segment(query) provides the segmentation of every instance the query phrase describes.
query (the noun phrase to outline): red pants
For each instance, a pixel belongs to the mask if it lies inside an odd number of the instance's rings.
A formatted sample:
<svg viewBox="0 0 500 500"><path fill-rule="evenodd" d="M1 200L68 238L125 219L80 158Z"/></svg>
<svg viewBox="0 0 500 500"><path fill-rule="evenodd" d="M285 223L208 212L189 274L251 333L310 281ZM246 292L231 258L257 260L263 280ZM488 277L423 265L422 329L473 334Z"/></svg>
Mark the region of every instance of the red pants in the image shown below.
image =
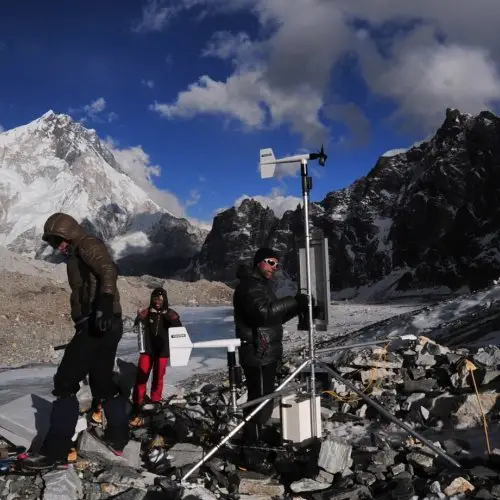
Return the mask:
<svg viewBox="0 0 500 500"><path fill-rule="evenodd" d="M147 388L147 384L152 367L153 369L153 377L151 389L151 401L158 402L162 400L163 381L169 358L163 357L155 357L148 354L140 354L137 375L133 395L133 403L139 405L143 404Z"/></svg>

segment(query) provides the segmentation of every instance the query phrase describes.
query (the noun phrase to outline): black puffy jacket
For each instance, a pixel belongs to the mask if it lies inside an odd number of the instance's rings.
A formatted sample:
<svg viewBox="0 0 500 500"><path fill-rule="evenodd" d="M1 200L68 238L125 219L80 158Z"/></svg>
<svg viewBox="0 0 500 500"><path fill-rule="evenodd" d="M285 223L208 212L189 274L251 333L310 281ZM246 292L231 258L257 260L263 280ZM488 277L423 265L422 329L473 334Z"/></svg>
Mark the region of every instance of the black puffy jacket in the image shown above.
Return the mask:
<svg viewBox="0 0 500 500"><path fill-rule="evenodd" d="M278 299L271 288L271 283L260 275L257 269L240 266L237 272L237 277L240 281L236 287L233 297L234 317L236 333L236 337L241 339L242 343L239 349L240 364L250 366L261 366L275 362L281 359L283 352L283 324L297 315L297 304L293 295Z"/></svg>

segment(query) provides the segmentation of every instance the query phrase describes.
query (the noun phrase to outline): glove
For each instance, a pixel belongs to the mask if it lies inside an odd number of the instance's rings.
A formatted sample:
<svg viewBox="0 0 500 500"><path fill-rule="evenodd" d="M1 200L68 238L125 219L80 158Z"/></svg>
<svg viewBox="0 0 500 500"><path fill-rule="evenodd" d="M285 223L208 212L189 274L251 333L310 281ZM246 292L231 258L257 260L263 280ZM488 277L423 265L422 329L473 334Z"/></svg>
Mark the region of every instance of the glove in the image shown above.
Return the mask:
<svg viewBox="0 0 500 500"><path fill-rule="evenodd" d="M104 333L112 329L113 311L113 307L114 299L113 295L107 294L102 294L99 298L98 302L98 306L96 314L96 328L100 333Z"/></svg>
<svg viewBox="0 0 500 500"><path fill-rule="evenodd" d="M302 312L307 312L308 310L308 297L306 294L298 293L295 297L295 299L297 303L299 313ZM312 297L312 305L314 308L315 304L315 300L313 296Z"/></svg>

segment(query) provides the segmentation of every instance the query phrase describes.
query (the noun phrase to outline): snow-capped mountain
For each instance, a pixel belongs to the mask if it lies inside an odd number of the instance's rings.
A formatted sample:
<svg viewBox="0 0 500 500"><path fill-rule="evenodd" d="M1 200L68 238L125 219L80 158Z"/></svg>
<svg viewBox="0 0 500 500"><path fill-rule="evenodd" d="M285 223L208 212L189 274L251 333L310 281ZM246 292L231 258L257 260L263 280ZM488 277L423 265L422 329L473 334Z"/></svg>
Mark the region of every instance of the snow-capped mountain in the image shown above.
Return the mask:
<svg viewBox="0 0 500 500"><path fill-rule="evenodd" d="M150 199L149 195L128 175L101 141L94 130L86 128L66 115L50 111L32 122L0 134L0 244L14 251L33 257L46 257L47 252L41 240L43 225L49 215L58 211L69 213L106 241L124 272L130 272L126 265L132 258L136 272L151 272L151 257L168 249L168 258L179 257L179 263L184 264L199 251L207 232L175 217ZM155 262L155 275L167 275L178 270L167 263ZM172 246L172 230L176 235L176 244ZM143 259L145 251L149 258Z"/></svg>
<svg viewBox="0 0 500 500"><path fill-rule="evenodd" d="M380 292L444 286L453 291L465 287L476 289L489 283L500 275L500 118L486 111L474 117L449 108L443 123L434 136L406 150L391 151L381 156L374 168L365 176L344 189L328 193L322 201L310 204L313 226L322 230L328 239L331 265L330 280L333 290L357 290L361 287L378 283ZM293 278L296 274L295 237L303 234L301 209L286 212L281 219L255 201L248 201L217 215L200 253L189 266L189 279L201 278L235 280L234 270L238 260L250 257L262 244L275 246L283 252L285 273ZM220 246L231 240L230 250L226 255Z"/></svg>

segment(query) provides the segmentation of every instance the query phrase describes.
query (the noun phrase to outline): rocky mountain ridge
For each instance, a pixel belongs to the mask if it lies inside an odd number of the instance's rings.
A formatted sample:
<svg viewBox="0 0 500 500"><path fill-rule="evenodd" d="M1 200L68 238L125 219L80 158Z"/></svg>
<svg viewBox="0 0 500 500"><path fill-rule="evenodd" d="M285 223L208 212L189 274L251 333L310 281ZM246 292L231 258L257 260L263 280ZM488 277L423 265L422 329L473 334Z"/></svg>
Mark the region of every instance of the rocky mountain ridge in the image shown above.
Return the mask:
<svg viewBox="0 0 500 500"><path fill-rule="evenodd" d="M99 138L95 130L86 128L68 116L50 111L32 122L0 134L0 244L17 253L42 259L51 258L50 253L41 240L44 220L53 212L62 211L71 214L91 231L108 243L123 274L151 274L168 277L187 264L200 249L208 231L193 225L185 219L175 217L156 203L127 173L127 169L117 161L108 147Z"/></svg>
<svg viewBox="0 0 500 500"><path fill-rule="evenodd" d="M474 290L491 282L500 273L500 208L500 119L488 110L473 116L448 108L445 120L434 136L406 150L399 150L381 157L370 172L346 188L329 193L322 201L311 203L312 228L323 231L329 242L330 262L330 279L332 290L353 295L363 287L382 282L381 293L389 293L403 290L442 287L455 291L465 287ZM280 218L254 200L247 200L239 206L218 214L200 252L193 260L187 272L187 278L194 280L201 278L233 281L236 263L250 257L260 245L271 245L283 252L283 275L292 279L296 276L295 237L303 233L301 208L287 212Z"/></svg>
<svg viewBox="0 0 500 500"><path fill-rule="evenodd" d="M383 155L369 173L344 189L328 193L322 201L311 203L312 228L323 231L329 242L331 289L344 297L353 296L366 287L375 287L379 295L440 287L450 291L481 288L500 274L500 255L498 251L500 219L497 200L500 194L499 158L500 118L487 110L474 117L450 108L443 123L435 135L406 150L394 150ZM123 274L181 277L190 281L203 279L234 283L236 266L243 260L248 260L259 246L273 246L283 253L283 281L293 285L297 270L296 249L298 236L304 233L300 207L279 217L252 198L217 215L209 232L171 214L157 205L128 175L94 131L87 129L67 116L49 112L30 124L0 134L0 244L18 253L44 259L50 258L40 239L43 222L50 213L59 210L75 214L91 231L105 239L112 250Z"/></svg>

